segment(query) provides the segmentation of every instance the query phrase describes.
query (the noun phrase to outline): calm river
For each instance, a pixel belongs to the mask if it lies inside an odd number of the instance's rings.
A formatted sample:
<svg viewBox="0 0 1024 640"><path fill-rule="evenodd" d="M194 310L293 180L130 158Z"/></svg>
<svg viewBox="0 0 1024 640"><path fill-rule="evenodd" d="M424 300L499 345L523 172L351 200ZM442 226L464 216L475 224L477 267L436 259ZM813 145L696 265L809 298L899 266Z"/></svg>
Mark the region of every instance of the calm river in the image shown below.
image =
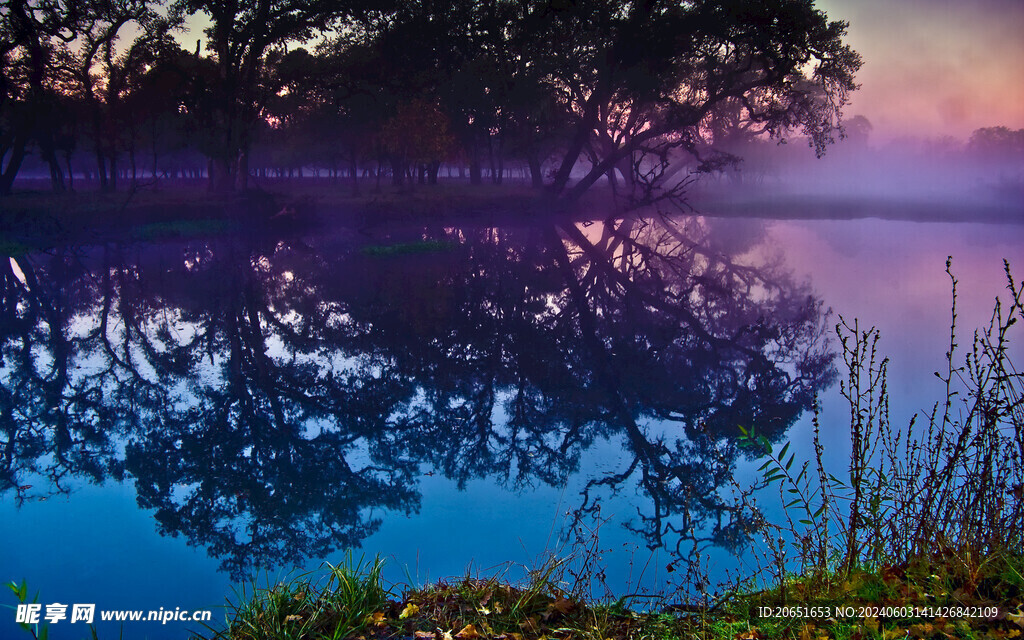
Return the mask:
<svg viewBox="0 0 1024 640"><path fill-rule="evenodd" d="M345 550L386 557L391 581L421 583L467 572L493 574L506 562L534 566L545 553L569 554L577 538L600 555L605 575L593 576L597 593L660 589L680 580L679 560L698 544L717 579L745 538L750 522L732 503L733 488L753 479L753 466L736 444L738 426L753 427L776 443L791 439L806 457L812 402L820 397L827 459L843 470L849 412L838 393L834 329L839 317L880 328L889 371L894 424L932 406L944 389L932 372L942 368L949 341L950 281L944 270L949 255L957 278L961 345L988 319L995 296L1005 293L1004 257L1024 279L1024 226L879 221L785 221L686 217L554 226L413 226L278 238L251 237L72 247L16 257L1 266L4 290L0 315L0 581L26 581L41 603L95 603L97 610L211 609L216 622L234 584L258 574L260 583L345 558ZM124 638L180 638L192 624L125 623ZM70 624L70 618L53 624L51 638L86 637L83 623ZM0 637L17 637L13 610L0 611ZM100 638L118 637L112 623L100 626Z"/></svg>

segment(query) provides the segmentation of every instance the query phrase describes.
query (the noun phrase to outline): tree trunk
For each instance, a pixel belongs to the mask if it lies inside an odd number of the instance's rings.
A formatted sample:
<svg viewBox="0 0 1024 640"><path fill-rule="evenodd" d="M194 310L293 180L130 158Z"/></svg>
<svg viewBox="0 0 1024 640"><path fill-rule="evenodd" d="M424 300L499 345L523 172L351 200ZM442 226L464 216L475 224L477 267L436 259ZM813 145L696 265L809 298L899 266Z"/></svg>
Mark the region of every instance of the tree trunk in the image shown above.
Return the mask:
<svg viewBox="0 0 1024 640"><path fill-rule="evenodd" d="M69 191L73 191L74 187L73 182L74 182L73 175L72 165L71 161L72 153L71 151L65 151L65 165L67 170L68 188Z"/></svg>
<svg viewBox="0 0 1024 640"><path fill-rule="evenodd" d="M535 153L530 152L527 156L527 160L530 172L532 186L535 188L543 188L543 181L542 168L539 159Z"/></svg>
<svg viewBox="0 0 1024 640"><path fill-rule="evenodd" d="M52 139L49 135L44 135L42 140L40 141L41 153L49 168L51 181L51 190L57 193L66 191L63 172L57 158Z"/></svg>
<svg viewBox="0 0 1024 640"><path fill-rule="evenodd" d="M209 190L213 192L223 193L231 191L233 184L233 178L230 163L226 158L219 157L209 159L208 165L209 185Z"/></svg>
<svg viewBox="0 0 1024 640"><path fill-rule="evenodd" d="M101 149L97 148L95 152L97 168L98 170L97 177L99 184L100 191L103 192L109 191L105 158Z"/></svg>
<svg viewBox="0 0 1024 640"><path fill-rule="evenodd" d="M25 156L27 141L27 135L18 132L12 145L11 154L6 166L0 174L0 195L9 195L13 186L13 182L20 168Z"/></svg>
<svg viewBox="0 0 1024 640"><path fill-rule="evenodd" d="M550 187L551 192L555 195L559 195L565 188L570 178L573 169L581 153L586 145L597 118L598 95L595 91L586 102L581 122L577 124L576 132L564 156L561 164Z"/></svg>
<svg viewBox="0 0 1024 640"><path fill-rule="evenodd" d="M623 181L625 184L627 189L632 194L635 187L635 177L632 164L632 157L628 156L617 162L616 167L623 177Z"/></svg>
<svg viewBox="0 0 1024 640"><path fill-rule="evenodd" d="M235 189L238 191L245 191L247 188L248 175L249 171L248 154L246 151L241 151L237 157L235 179Z"/></svg>
<svg viewBox="0 0 1024 640"><path fill-rule="evenodd" d="M350 163L351 169L352 189L351 191L353 196L358 196L360 192L358 178L358 166L357 157L354 151L350 153Z"/></svg>

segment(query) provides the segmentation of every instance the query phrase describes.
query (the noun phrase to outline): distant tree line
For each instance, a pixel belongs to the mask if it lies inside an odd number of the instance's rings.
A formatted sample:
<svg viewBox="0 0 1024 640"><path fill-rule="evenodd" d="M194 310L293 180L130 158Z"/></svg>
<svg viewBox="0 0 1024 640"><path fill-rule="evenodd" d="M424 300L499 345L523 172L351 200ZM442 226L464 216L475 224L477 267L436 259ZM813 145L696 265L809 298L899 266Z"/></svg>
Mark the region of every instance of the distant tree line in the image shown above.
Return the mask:
<svg viewBox="0 0 1024 640"><path fill-rule="evenodd" d="M254 1L176 0L166 5L147 0L7 0L0 9L0 193L8 193L27 157L37 155L55 191L71 190L75 172L95 174L102 190L115 190L120 179L168 175L206 176L212 191L244 190L252 176L286 175L305 166L360 188L360 179L436 182L442 163L466 172L471 183L500 182L512 163L528 172L531 183L559 198L574 200L602 177L627 198L646 201L678 197L690 171L714 169L735 160L725 143L741 138L801 132L819 153L841 132L841 113L861 57L843 42L847 24L830 20L808 0L671 1L455 0ZM172 36L189 15L202 14L207 24L205 50L185 51Z"/></svg>

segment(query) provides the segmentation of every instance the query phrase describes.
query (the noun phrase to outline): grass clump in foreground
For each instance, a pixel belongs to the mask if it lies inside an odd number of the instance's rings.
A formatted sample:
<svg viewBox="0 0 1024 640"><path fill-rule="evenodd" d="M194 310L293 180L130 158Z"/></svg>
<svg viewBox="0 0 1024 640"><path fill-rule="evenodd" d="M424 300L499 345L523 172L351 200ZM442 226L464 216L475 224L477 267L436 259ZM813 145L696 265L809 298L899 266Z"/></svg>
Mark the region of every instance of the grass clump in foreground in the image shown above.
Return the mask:
<svg viewBox="0 0 1024 640"><path fill-rule="evenodd" d="M380 560L332 567L322 588L306 578L254 592L236 605L224 629L213 636L223 640L292 639L551 640L787 639L892 640L907 638L983 640L1022 637L1024 625L1024 378L1010 360L1010 329L1024 318L1024 283L1017 284L1006 264L1009 304L997 302L988 328L975 333L969 351L959 357L956 333L956 281L947 262L953 290L950 339L946 370L935 374L945 384L945 398L935 405L924 424L894 430L888 417L887 360L878 354L878 331L841 322L837 328L846 374L840 390L850 407L851 454L846 472L825 469L819 415L814 415L813 459L798 463L787 442L777 446L754 433L746 433L741 444L765 459L760 489L777 489L784 506L781 524L756 513L757 566L716 601L704 592L695 593L700 604L680 604L678 595L631 610L629 596L616 601L590 601L584 595L592 592L578 565L593 567L596 555L585 548L574 570L571 559L550 560L520 585L497 578L448 580L421 589L384 588L380 581ZM705 574L696 583L710 584Z"/></svg>
<svg viewBox="0 0 1024 640"><path fill-rule="evenodd" d="M320 587L306 576L285 584L242 594L243 600L235 606L224 629L211 637L234 640L279 639L391 639L406 638L441 640L571 638L602 640L609 638L647 638L651 640L677 638L687 627L685 619L669 614L631 612L621 604L589 604L565 590L561 579L566 561L552 558L520 585L504 580L502 575L486 578L467 577L441 581L419 589L384 588L380 579L380 558L367 563L349 563L340 567L329 566L325 583Z"/></svg>
<svg viewBox="0 0 1024 640"><path fill-rule="evenodd" d="M388 592L381 584L380 574L383 563L379 558L369 562L355 561L349 556L346 562L338 566L328 565L329 571L326 580L314 580L307 576L265 589L253 589L251 593L242 592L233 617L224 631L215 637L245 639L252 638L348 638L360 633L382 617L388 605Z"/></svg>
<svg viewBox="0 0 1024 640"><path fill-rule="evenodd" d="M325 585L317 586L307 577L247 594L248 599L237 605L224 629L210 637L225 640L291 639L434 640L670 640L688 638L732 640L837 638L855 640L891 640L895 638L996 639L1020 637L1024 621L1021 596L1024 555L994 558L975 576L964 575L960 562L950 557L919 558L905 567L888 566L876 571L857 568L848 574L789 579L783 587L738 595L717 606L663 605L653 610L630 610L625 599L614 602L589 602L565 589L562 569L566 561L551 559L522 584L513 584L498 577L449 579L418 589L385 588L380 579L380 560L328 568Z"/></svg>

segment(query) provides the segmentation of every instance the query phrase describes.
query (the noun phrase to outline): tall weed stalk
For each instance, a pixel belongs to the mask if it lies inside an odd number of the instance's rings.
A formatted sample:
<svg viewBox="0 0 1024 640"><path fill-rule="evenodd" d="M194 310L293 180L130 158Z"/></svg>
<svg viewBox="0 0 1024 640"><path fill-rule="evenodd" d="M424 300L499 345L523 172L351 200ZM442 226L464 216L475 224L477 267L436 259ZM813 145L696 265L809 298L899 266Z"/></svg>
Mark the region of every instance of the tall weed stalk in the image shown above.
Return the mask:
<svg viewBox="0 0 1024 640"><path fill-rule="evenodd" d="M786 442L778 452L762 437L748 433L746 439L764 450L767 459L762 467L767 484L777 484L785 497L786 518L801 555L803 573L838 570L848 575L855 567L876 567L940 555L958 558L966 569L978 568L988 558L1024 549L1024 378L1015 368L1009 351L1011 327L1024 319L1024 282L1015 282L1008 263L1003 262L1009 295L1006 304L997 298L988 327L974 332L969 350L961 356L957 339L957 282L948 259L946 266L952 289L950 339L944 371L934 373L944 384L944 398L935 404L922 425L915 414L905 429L893 429L889 418L888 359L880 356L878 331L840 320L836 329L847 374L839 390L850 406L851 453L844 479L825 469L819 412L815 409L813 442L816 473L809 472L809 461L794 468L795 457ZM799 515L795 522L790 513L795 509Z"/></svg>

